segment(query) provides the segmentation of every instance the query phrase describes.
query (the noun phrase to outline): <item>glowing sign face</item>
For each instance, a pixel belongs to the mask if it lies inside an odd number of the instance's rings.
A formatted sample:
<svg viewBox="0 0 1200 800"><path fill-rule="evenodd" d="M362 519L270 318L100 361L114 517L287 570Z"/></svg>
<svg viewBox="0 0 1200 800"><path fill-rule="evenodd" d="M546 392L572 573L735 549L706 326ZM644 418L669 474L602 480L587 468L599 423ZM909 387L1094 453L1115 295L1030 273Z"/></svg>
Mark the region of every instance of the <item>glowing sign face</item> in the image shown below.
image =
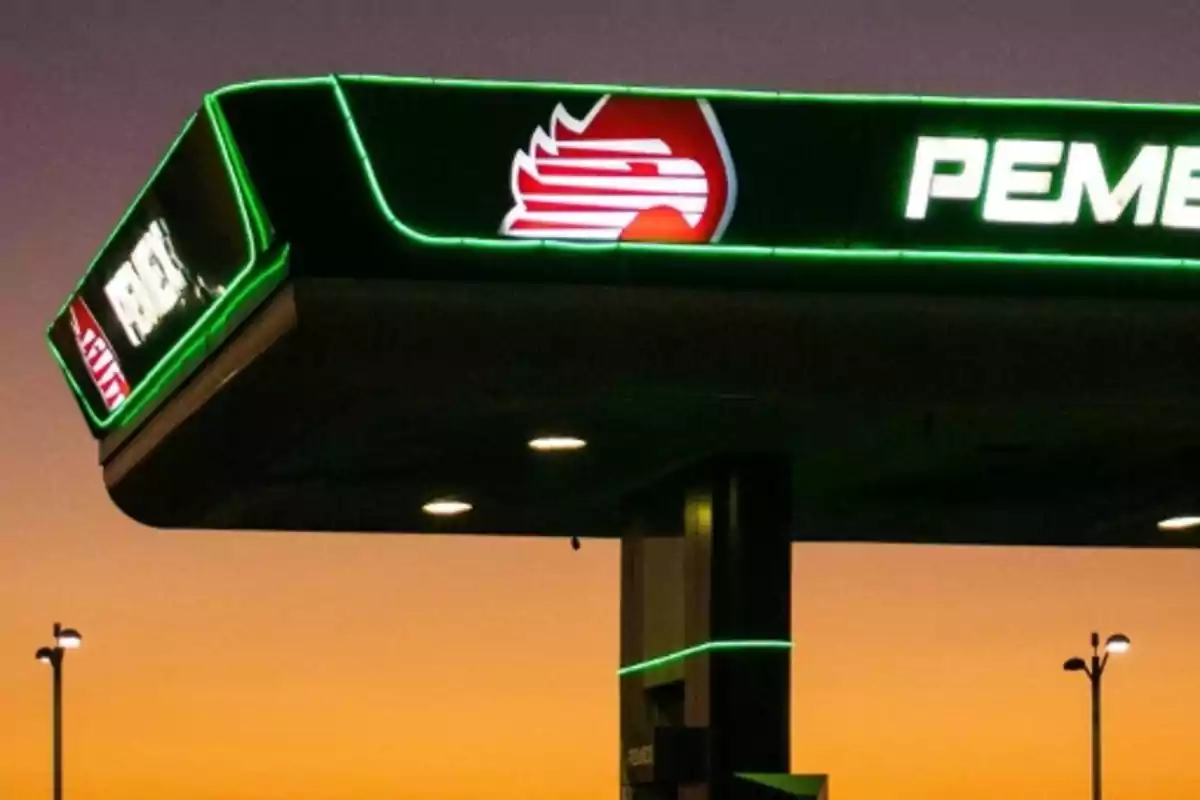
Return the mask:
<svg viewBox="0 0 1200 800"><path fill-rule="evenodd" d="M1112 186L1095 143L1052 140L998 139L992 144L983 139L946 137L921 137L918 141L907 198L906 217L911 220L925 220L932 200L983 201L982 217L985 222L1045 225L1072 225L1079 221L1085 196L1089 202L1096 225L1110 225L1119 221L1131 205L1134 209L1132 224L1137 227L1159 226L1171 229L1200 229L1200 147L1147 145L1140 148L1122 176ZM1061 190L1053 195L1056 178L1061 178Z"/></svg>
<svg viewBox="0 0 1200 800"><path fill-rule="evenodd" d="M265 216L257 215L257 227L242 199L247 196L228 160L230 148L223 143L217 118L206 112L192 118L127 211L50 327L50 345L80 401L93 434L115 430L138 417L140 412L175 386L201 359L205 349L187 344L199 340L211 343L212 331L205 332L198 326L206 319L217 318L213 310L248 282L237 283L254 265L268 231Z"/></svg>
<svg viewBox="0 0 1200 800"><path fill-rule="evenodd" d="M127 397L130 390L128 382L110 343L83 299L77 296L68 307L70 326L81 356L87 367L91 378L108 411L114 411Z"/></svg>
<svg viewBox="0 0 1200 800"><path fill-rule="evenodd" d="M131 344L140 346L165 317L182 302L186 302L185 294L192 283L186 270L174 251L165 223L159 219L151 223L146 233L138 240L129 259L120 265L105 286L105 293ZM192 288L196 298L213 295L199 279Z"/></svg>
<svg viewBox="0 0 1200 800"><path fill-rule="evenodd" d="M653 99L605 95L580 119L573 118L561 104L554 109L548 131L536 128L527 151L518 151L511 167L512 208L502 222L501 234L514 238L705 243L719 240L733 213L736 196L736 176L722 130L710 105L704 100Z"/></svg>

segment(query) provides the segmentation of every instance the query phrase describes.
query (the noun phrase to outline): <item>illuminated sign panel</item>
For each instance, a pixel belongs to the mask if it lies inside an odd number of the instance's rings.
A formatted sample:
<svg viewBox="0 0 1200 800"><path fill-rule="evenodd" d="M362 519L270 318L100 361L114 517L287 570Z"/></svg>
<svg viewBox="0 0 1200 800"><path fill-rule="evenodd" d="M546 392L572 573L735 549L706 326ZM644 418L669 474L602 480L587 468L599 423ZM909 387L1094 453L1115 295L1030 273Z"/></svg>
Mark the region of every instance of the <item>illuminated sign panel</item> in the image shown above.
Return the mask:
<svg viewBox="0 0 1200 800"><path fill-rule="evenodd" d="M955 254L1095 258L1192 259L1200 220L1200 114L1184 107L1124 107L1104 104L871 97L744 95L733 92L603 92L562 88L474 87L450 83L415 85L368 79L343 79L334 85L386 213L426 244L518 240L681 244L713 248L764 248L783 254L832 250L866 257L900 253L946 260Z"/></svg>
<svg viewBox="0 0 1200 800"><path fill-rule="evenodd" d="M112 428L133 412L134 401L152 393L144 384L175 365L182 341L197 334L196 323L223 302L227 288L253 265L265 238L265 220L253 231L247 208L246 188L238 184L228 143L223 141L215 119L206 111L193 118L50 328L50 344L72 384L95 432Z"/></svg>

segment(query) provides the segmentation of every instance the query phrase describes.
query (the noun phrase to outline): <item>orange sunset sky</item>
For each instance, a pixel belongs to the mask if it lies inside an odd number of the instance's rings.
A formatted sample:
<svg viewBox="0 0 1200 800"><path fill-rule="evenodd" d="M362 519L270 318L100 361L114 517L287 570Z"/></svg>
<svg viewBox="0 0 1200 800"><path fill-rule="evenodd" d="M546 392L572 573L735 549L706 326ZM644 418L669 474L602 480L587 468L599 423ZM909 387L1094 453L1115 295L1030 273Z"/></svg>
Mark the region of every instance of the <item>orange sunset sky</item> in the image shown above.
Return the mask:
<svg viewBox="0 0 1200 800"><path fill-rule="evenodd" d="M94 446L43 343L43 329L205 89L249 77L349 71L784 88L1196 100L1200 65L1191 4L1170 0L1126 4L1031 0L963 4L940 0L793 0L579 3L548 0L95 2L68 4L9 0L0 12L0 600L0 800L43 798L50 792L50 678L33 657L56 619L81 629L86 645L66 665L66 793L70 800L335 800L373 797L601 800L617 793L618 545L589 541L575 554L565 541L153 531L123 518L104 494ZM1200 795L1200 552L1095 552L807 545L794 547L793 770L830 773L833 800L1071 800L1088 792L1088 693L1085 679L1061 671L1064 658L1085 653L1089 631L1128 633L1135 644L1106 677L1106 795L1109 800L1182 800Z"/></svg>

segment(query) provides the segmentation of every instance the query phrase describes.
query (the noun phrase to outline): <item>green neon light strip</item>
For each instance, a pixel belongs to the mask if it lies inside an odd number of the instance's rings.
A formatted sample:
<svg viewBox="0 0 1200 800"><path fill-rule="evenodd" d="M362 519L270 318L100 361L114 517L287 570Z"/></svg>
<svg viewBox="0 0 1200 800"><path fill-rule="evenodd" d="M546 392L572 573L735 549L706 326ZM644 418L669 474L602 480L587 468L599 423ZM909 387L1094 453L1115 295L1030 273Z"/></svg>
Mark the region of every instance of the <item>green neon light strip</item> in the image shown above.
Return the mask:
<svg viewBox="0 0 1200 800"><path fill-rule="evenodd" d="M210 95L204 99L204 105L219 132L217 138L220 143L227 168L232 168L236 178L236 185L245 195L248 201L243 203L239 196L240 212L245 223L247 211L253 222L259 247L265 249L268 245L270 238L270 228L260 196L245 165L241 151L237 146L227 118L219 103L214 96Z"/></svg>
<svg viewBox="0 0 1200 800"><path fill-rule="evenodd" d="M208 96L204 104L237 202L246 240L247 260L227 286L226 291L192 326L143 378L119 407L102 418L96 414L51 337L54 323L46 330L50 349L92 424L101 429L108 429L131 420L180 374L200 348L226 324L238 305L252 295L268 276L276 276L286 263L289 248L285 247L279 258L267 266L261 279L249 280L260 261L260 251L268 246L269 227L260 199L249 178L224 114L214 96ZM56 323L117 234L124 226L198 117L194 114L152 174L55 318Z"/></svg>
<svg viewBox="0 0 1200 800"><path fill-rule="evenodd" d="M957 97L935 95L859 93L840 94L791 92L718 88L683 88L596 84L457 78L443 78L343 74L317 77L266 79L232 84L215 91L216 96L278 88L300 88L334 84L339 81L384 85L591 94L600 93L651 96L670 96L770 102L817 102L843 104L881 103L960 107L994 107L1192 113L1200 113L1200 104L1193 104L1071 99Z"/></svg>
<svg viewBox="0 0 1200 800"><path fill-rule="evenodd" d="M728 640L709 642L687 648L665 655L623 667L617 670L617 675L621 677L667 666L697 655L721 651L776 650L791 650L792 642L784 640Z"/></svg>
<svg viewBox="0 0 1200 800"><path fill-rule="evenodd" d="M382 188L356 122L350 102L342 86L343 81L413 83L412 79L395 79L356 77L345 78L333 77L331 81L351 139L361 162L369 188L381 213L394 228L405 237L424 245L520 251L547 251L568 254L618 252L658 253L692 257L758 257L808 261L903 262L966 264L1003 264L1200 270L1200 260L1145 256L1068 255L1056 253L1014 253L999 251L962 251L958 250L748 246L715 244L695 245L661 244L633 242L578 242L470 237L452 237L432 235L419 231L400 220L392 209ZM775 95L761 93L750 97L769 97L777 99L830 99L837 96ZM444 85L517 86L496 82L436 81ZM1068 101L994 101L977 100L977 104L1030 104ZM854 96L854 102L888 99L898 96ZM906 102L926 102L932 98L900 97ZM698 96L703 93L694 90L677 90L687 96ZM639 90L639 93L662 94L671 90ZM588 91L606 90L614 87L588 87ZM962 102L949 98L940 98L946 103Z"/></svg>

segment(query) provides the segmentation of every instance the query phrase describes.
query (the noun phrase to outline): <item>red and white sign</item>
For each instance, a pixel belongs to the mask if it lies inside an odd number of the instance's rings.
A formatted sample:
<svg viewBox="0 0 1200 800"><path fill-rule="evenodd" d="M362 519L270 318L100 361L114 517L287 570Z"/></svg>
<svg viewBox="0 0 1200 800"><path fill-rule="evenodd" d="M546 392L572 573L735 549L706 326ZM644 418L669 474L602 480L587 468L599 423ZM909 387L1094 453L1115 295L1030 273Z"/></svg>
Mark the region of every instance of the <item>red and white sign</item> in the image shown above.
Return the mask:
<svg viewBox="0 0 1200 800"><path fill-rule="evenodd" d="M83 299L76 297L69 306L70 324L81 354L87 366L93 382L110 412L116 409L129 395L130 388L110 343Z"/></svg>
<svg viewBox="0 0 1200 800"><path fill-rule="evenodd" d="M518 151L512 164L511 185L514 205L500 226L502 235L519 238L603 241L642 241L698 244L718 241L733 214L736 197L736 176L722 130L710 105L704 100L605 95L583 119L575 119L560 105L554 109L548 130L535 129L528 151Z"/></svg>

